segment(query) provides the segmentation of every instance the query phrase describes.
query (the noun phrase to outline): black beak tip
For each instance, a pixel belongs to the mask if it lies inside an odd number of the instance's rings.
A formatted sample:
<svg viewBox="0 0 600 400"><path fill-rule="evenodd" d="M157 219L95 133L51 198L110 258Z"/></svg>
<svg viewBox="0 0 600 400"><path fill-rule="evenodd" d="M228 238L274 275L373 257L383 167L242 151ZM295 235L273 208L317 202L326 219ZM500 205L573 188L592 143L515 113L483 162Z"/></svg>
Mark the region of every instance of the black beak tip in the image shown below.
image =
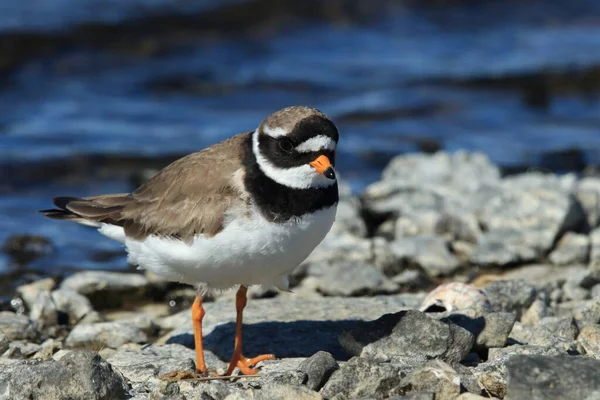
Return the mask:
<svg viewBox="0 0 600 400"><path fill-rule="evenodd" d="M332 167L328 167L323 174L324 174L324 176L330 179L334 179L336 178L334 170Z"/></svg>

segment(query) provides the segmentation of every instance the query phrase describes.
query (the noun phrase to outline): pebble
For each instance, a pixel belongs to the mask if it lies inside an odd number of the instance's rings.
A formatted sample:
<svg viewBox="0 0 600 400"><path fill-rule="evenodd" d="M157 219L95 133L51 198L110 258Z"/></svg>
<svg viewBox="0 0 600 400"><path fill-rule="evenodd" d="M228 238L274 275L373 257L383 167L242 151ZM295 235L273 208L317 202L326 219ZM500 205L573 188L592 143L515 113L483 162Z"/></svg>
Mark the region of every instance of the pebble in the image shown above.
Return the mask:
<svg viewBox="0 0 600 400"><path fill-rule="evenodd" d="M299 366L299 370L307 374L307 379L306 386L311 389L316 391L320 390L335 371L339 369L339 364L330 353L324 351L320 351L303 361Z"/></svg>

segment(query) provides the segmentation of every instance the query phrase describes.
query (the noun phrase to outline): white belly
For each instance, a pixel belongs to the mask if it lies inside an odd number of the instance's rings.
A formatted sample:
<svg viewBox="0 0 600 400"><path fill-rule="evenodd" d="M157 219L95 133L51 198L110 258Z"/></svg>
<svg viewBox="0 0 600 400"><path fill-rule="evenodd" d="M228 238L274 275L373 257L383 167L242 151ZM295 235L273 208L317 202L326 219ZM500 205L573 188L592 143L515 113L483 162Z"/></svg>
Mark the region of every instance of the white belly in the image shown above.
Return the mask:
<svg viewBox="0 0 600 400"><path fill-rule="evenodd" d="M103 226L99 232L118 240L123 239L129 254L129 261L168 279L194 285L207 285L211 288L223 289L238 284L262 284L287 289L287 275L303 261L323 239L330 229L335 219L336 206L280 224L266 221L258 211L246 216L239 216L231 221L222 232L209 239L200 234L194 238L190 245L175 239L150 236L142 241L126 238L122 234L122 228Z"/></svg>

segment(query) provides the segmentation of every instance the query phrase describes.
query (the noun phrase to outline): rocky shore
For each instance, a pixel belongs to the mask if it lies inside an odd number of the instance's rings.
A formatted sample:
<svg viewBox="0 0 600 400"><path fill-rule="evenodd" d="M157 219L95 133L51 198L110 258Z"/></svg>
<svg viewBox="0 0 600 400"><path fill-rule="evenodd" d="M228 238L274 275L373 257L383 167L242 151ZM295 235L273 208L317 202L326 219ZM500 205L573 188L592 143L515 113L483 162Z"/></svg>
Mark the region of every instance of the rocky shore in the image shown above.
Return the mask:
<svg viewBox="0 0 600 400"><path fill-rule="evenodd" d="M344 187L336 224L327 238L292 275L293 293L278 293L267 288L253 287L245 316L245 354L274 353L279 358L259 364L259 376L225 379L205 378L170 380L169 371L194 371L193 333L189 308L195 292L190 288L165 282L150 274L97 271L78 272L61 281L49 277L18 288L12 311L0 311L0 399L336 399L510 399L600 399L600 177L561 176L531 172L504 177L484 154L458 152L397 156L385 168L381 180L369 186L356 198ZM207 301L204 325L207 364L214 372L223 373L232 351L235 319L233 292L223 292Z"/></svg>

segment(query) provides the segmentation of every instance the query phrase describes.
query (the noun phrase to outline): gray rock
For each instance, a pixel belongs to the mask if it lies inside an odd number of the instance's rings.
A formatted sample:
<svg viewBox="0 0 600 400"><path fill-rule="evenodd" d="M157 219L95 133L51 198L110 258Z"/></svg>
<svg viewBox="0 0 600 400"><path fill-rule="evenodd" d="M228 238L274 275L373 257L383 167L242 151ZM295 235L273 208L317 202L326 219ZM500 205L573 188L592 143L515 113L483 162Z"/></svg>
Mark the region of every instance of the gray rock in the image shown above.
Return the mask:
<svg viewBox="0 0 600 400"><path fill-rule="evenodd" d="M39 325L24 315L20 315L7 311L0 312L0 334L4 334L9 341L18 340L37 340L40 334Z"/></svg>
<svg viewBox="0 0 600 400"><path fill-rule="evenodd" d="M478 316L473 317L459 313L450 315L448 319L457 325L466 329L474 335L476 339L475 342L476 346L486 349L497 347L505 347L516 320L516 316L514 313L500 312L494 312Z"/></svg>
<svg viewBox="0 0 600 400"><path fill-rule="evenodd" d="M52 278L47 278L38 280L28 284L17 287L16 291L19 296L24 302L30 310L35 301L37 296L40 291L52 291L56 284L55 280Z"/></svg>
<svg viewBox="0 0 600 400"><path fill-rule="evenodd" d="M32 343L25 341L14 341L9 343L9 350L2 357L17 359L22 359L27 358L39 351L42 347L36 343Z"/></svg>
<svg viewBox="0 0 600 400"><path fill-rule="evenodd" d="M468 393L463 393L456 398L456 400L484 400L489 399L489 397L485 397L470 393L466 392ZM492 399L496 399L495 397Z"/></svg>
<svg viewBox="0 0 600 400"><path fill-rule="evenodd" d="M106 360L116 368L129 380L133 382L144 382L170 372L175 371L189 371L193 372L195 369L195 351L180 345L175 344L165 345L152 344L147 346L124 346ZM215 357L210 355L206 352L205 356L210 367L215 369ZM219 366L225 364L219 361Z"/></svg>
<svg viewBox="0 0 600 400"><path fill-rule="evenodd" d="M41 345L40 350L36 352L33 356L33 358L39 358L43 360L47 360L51 359L56 352L62 349L62 342L56 339L46 339Z"/></svg>
<svg viewBox="0 0 600 400"><path fill-rule="evenodd" d="M275 383L265 385L258 389L252 389L242 392L238 391L231 394L226 397L225 400L261 400L284 399L313 400L322 400L323 398L320 394L309 389L304 386L299 386Z"/></svg>
<svg viewBox="0 0 600 400"><path fill-rule="evenodd" d="M356 262L349 262L339 263L326 267L323 275L319 278L317 288L320 293L329 296L370 296L380 294L387 294L394 293L399 287L387 278L380 270L370 265L354 261Z"/></svg>
<svg viewBox="0 0 600 400"><path fill-rule="evenodd" d="M301 363L299 369L308 376L306 384L308 388L317 391L321 389L330 377L332 373L339 369L338 363L330 353L322 351L319 351L312 356Z"/></svg>
<svg viewBox="0 0 600 400"><path fill-rule="evenodd" d="M5 334L1 333L0 334L0 356L3 353L7 350L8 350L10 341Z"/></svg>
<svg viewBox="0 0 600 400"><path fill-rule="evenodd" d="M596 300L590 300L581 303L574 311L573 315L580 330L587 325L596 324L600 323L600 303Z"/></svg>
<svg viewBox="0 0 600 400"><path fill-rule="evenodd" d="M591 232L589 236L590 242L590 267L596 269L600 269L600 226Z"/></svg>
<svg viewBox="0 0 600 400"><path fill-rule="evenodd" d="M183 397L183 399L218 400L224 400L229 394L240 392L226 382L215 381L205 382L199 382L183 381L181 382L168 384L166 390L164 390L165 400L172 399L175 393L180 393ZM177 389L170 387L174 385Z"/></svg>
<svg viewBox="0 0 600 400"><path fill-rule="evenodd" d="M551 245L553 240L553 233L544 229L526 231L515 228L516 229L497 229L484 233L477 244L469 254L471 263L483 266L501 267L521 263L533 262L539 259Z"/></svg>
<svg viewBox="0 0 600 400"><path fill-rule="evenodd" d="M102 308L117 307L134 300L143 298L146 293L149 283L148 279L143 275L131 273L124 273L104 271L82 271L74 274L64 280L61 284L61 289L71 289L87 297L95 308L101 309Z"/></svg>
<svg viewBox="0 0 600 400"><path fill-rule="evenodd" d="M592 356L596 358L600 358L600 325L588 325L583 327L579 333L577 340L582 346L585 350L587 355Z"/></svg>
<svg viewBox="0 0 600 400"><path fill-rule="evenodd" d="M483 386L479 383L477 379L473 373L473 368L468 367L460 363L454 363L452 366L453 368L459 376L460 380L461 391L466 391L475 394L482 394L484 391Z"/></svg>
<svg viewBox="0 0 600 400"><path fill-rule="evenodd" d="M340 336L340 342L348 353L380 361L387 361L397 358L410 362L419 363L430 359L437 358L451 363L461 361L470 351L474 342L474 336L467 330L448 321L439 321L419 311L408 310L392 314L387 314L374 321L357 323L353 329L343 332Z"/></svg>
<svg viewBox="0 0 600 400"><path fill-rule="evenodd" d="M77 323L94 310L90 302L86 297L71 289L58 289L51 292L52 299L57 309L68 316L69 320L68 322L73 325Z"/></svg>
<svg viewBox="0 0 600 400"><path fill-rule="evenodd" d="M507 362L506 367L508 372L506 400L512 400L529 399L533 400L564 399L591 399L600 398L600 377L597 373L600 369L600 361L583 357L567 356L541 356L519 355L512 358Z"/></svg>
<svg viewBox="0 0 600 400"><path fill-rule="evenodd" d="M359 262L372 265L384 271L396 264L397 260L392 253L386 240L382 238L375 238L369 239L357 237L348 233L341 233L337 234L331 234L327 236L295 273L297 273L308 270L308 274L314 274L315 270L319 274L323 272L324 268L330 265L347 262Z"/></svg>
<svg viewBox="0 0 600 400"><path fill-rule="evenodd" d="M587 235L570 232L567 232L559 241L555 249L549 254L549 260L556 265L581 264L588 262L589 248L589 239Z"/></svg>
<svg viewBox="0 0 600 400"><path fill-rule="evenodd" d="M431 360L425 364L412 370L401 382L402 389L408 392L429 392L435 393L435 400L454 400L460 393L460 378L457 372L448 364L440 360Z"/></svg>
<svg viewBox="0 0 600 400"><path fill-rule="evenodd" d="M600 226L600 179L593 177L584 177L578 182L578 186L576 194L576 197L578 201L585 213L588 227L593 228Z"/></svg>
<svg viewBox="0 0 600 400"><path fill-rule="evenodd" d="M438 153L432 156L419 154L399 156L392 160L383 172L383 180L367 187L362 196L363 204L367 212L377 218L386 218L392 215L418 215L432 211L439 212L459 213L468 210L477 211L486 199L495 195L500 185L499 172L496 166L492 165L486 156L478 153L468 154L461 151L451 155L447 153Z"/></svg>
<svg viewBox="0 0 600 400"><path fill-rule="evenodd" d="M309 357L320 350L329 351L337 360L346 358L347 354L338 342L338 336L344 330L352 328L358 320L371 319L374 312L383 313L418 307L423 298L423 294L403 294L398 295L357 298L329 297L311 297L303 298L293 295L282 295L273 299L250 300L244 312L244 353L248 356L266 353L274 353L278 358L297 357ZM235 331L235 307L233 301L219 301L212 303L206 303L203 331L205 338L205 347L224 360L228 360L231 356ZM168 334L159 339L159 343L178 343L193 348L194 344L190 312L188 310L157 321L162 329L171 330Z"/></svg>
<svg viewBox="0 0 600 400"><path fill-rule="evenodd" d="M521 354L550 355L566 354L557 349L534 346L523 346L515 345L504 348L492 348L489 353L490 357L489 361L480 364L472 369L474 375L487 392L493 396L500 398L504 398L506 391L506 383L507 377L506 364L511 358Z"/></svg>
<svg viewBox="0 0 600 400"><path fill-rule="evenodd" d="M418 236L416 237L399 239L391 243L390 247L393 253L402 265L417 265L424 269L428 275L435 277L449 275L455 271L461 266L460 261L449 251L447 243L441 238L430 236Z"/></svg>
<svg viewBox="0 0 600 400"><path fill-rule="evenodd" d="M116 348L128 343L146 343L149 339L149 335L155 328L151 321L145 316L141 316L131 321L124 320L108 322L103 322L87 324L80 323L74 327L67 337L65 342L68 347L90 347L99 348L103 347Z"/></svg>
<svg viewBox="0 0 600 400"><path fill-rule="evenodd" d="M406 372L397 367L390 364L382 363L377 363L363 358L355 357L346 362L339 370L334 372L321 391L322 396L327 399L341 399L362 397L367 396L372 399L383 399L389 397L389 392L400 384L402 378L406 376Z"/></svg>
<svg viewBox="0 0 600 400"><path fill-rule="evenodd" d="M0 393L18 394L18 397L10 397L8 398L55 399L122 399L127 397L128 386L123 376L115 370L96 353L89 351L73 351L66 355L59 361L44 361L38 360L21 362L0 368Z"/></svg>
<svg viewBox="0 0 600 400"><path fill-rule="evenodd" d="M41 328L44 328L54 326L58 324L58 311L50 293L48 290L40 290L30 308L30 318L39 324Z"/></svg>
<svg viewBox="0 0 600 400"><path fill-rule="evenodd" d="M533 325L538 324L540 320L548 315L548 305L546 300L537 298L522 316L520 321L524 324L529 325Z"/></svg>
<svg viewBox="0 0 600 400"><path fill-rule="evenodd" d="M485 291L494 311L515 312L519 317L523 311L531 306L536 297L536 290L534 286L529 283L522 280L496 280L485 287Z"/></svg>
<svg viewBox="0 0 600 400"><path fill-rule="evenodd" d="M340 232L349 233L359 237L365 237L367 233L366 225L360 213L360 205L358 199L349 197L349 198L341 199L338 204L335 221L331 229L332 234L338 233Z"/></svg>

